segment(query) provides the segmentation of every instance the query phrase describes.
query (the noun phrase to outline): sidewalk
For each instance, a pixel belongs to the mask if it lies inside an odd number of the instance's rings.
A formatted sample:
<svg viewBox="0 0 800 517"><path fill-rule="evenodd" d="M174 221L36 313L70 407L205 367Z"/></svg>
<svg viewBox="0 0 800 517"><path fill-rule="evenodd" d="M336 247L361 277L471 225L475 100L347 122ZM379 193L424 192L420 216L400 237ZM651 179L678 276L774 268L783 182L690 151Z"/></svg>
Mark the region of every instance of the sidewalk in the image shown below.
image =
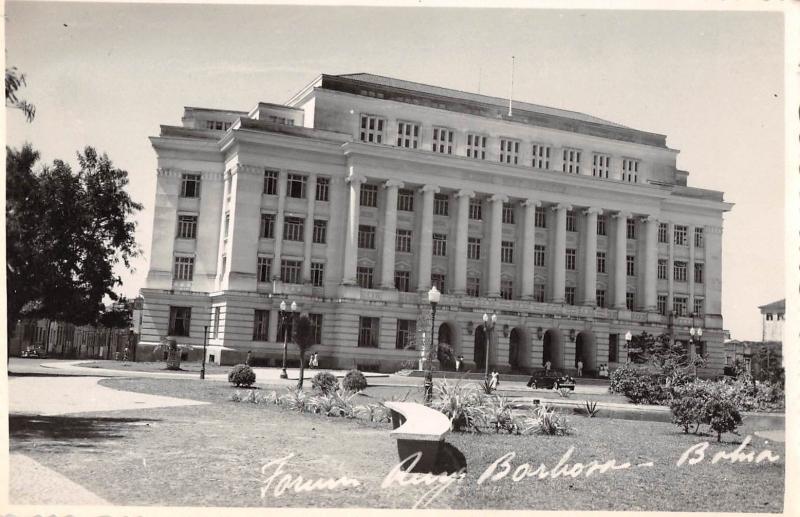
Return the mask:
<svg viewBox="0 0 800 517"><path fill-rule="evenodd" d="M110 503L70 479L22 454L12 453L9 457L9 503L16 505L97 505L112 506Z"/></svg>

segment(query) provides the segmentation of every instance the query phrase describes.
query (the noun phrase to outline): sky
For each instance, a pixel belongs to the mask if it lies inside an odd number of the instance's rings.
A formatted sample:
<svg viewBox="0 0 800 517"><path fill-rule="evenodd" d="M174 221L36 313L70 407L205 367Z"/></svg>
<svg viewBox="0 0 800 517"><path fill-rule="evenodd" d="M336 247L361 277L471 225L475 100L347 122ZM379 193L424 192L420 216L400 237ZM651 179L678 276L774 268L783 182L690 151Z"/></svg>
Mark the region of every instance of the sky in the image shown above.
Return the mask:
<svg viewBox="0 0 800 517"><path fill-rule="evenodd" d="M366 72L501 97L508 97L512 55L516 57L514 99L591 114L638 129L667 135L667 146L678 150L677 167L689 171L689 186L725 191L725 200L736 204L723 220L723 323L734 339L761 340L759 306L784 297L784 144L783 19L781 13L653 11L281 6L29 3L6 3L6 63L26 73L28 85L19 93L38 108L34 122L29 124L18 110L7 111L7 146L16 147L30 141L48 163L57 157L76 165L76 152L88 144L109 155L117 166L130 172L130 195L145 206L137 217L137 239L143 250L133 273L119 271L125 283L119 292L133 297L144 284L151 241L157 159L147 137L159 135L159 124L179 125L184 105L249 111L259 101L283 103L321 73L336 74Z"/></svg>

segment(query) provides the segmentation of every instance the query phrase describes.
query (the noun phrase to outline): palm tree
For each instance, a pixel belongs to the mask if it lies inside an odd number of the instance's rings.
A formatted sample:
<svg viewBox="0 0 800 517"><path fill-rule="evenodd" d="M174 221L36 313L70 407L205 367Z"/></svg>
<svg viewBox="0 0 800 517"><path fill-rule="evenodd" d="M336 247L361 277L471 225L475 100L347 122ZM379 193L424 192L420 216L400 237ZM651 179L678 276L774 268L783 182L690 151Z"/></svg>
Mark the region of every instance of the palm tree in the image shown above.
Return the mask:
<svg viewBox="0 0 800 517"><path fill-rule="evenodd" d="M22 86L26 86L26 79L25 74L18 74L17 67L13 67L5 69L5 92L6 106L22 110L28 122L32 122L35 116L35 106L17 97L17 90Z"/></svg>
<svg viewBox="0 0 800 517"><path fill-rule="evenodd" d="M297 387L299 389L303 388L305 359L306 352L313 346L313 327L310 319L307 314L301 314L295 321L293 325L294 341L299 350L300 360L300 366L299 379Z"/></svg>

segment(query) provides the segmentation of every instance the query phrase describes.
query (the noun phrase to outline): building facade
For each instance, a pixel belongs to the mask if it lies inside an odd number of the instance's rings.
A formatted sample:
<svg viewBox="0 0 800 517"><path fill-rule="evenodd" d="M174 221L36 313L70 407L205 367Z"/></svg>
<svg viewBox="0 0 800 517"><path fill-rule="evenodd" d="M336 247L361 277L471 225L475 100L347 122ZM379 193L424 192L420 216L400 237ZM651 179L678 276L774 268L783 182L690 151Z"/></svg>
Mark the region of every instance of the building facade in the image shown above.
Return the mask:
<svg viewBox="0 0 800 517"><path fill-rule="evenodd" d="M185 108L182 126L161 126L160 136L151 138L158 160L153 242L144 302L141 348L145 349L169 334L185 345L201 347L207 327L210 360L227 364L240 360L249 349L257 357L278 359L283 346L277 326L280 301L295 301L314 321L319 357L323 366L396 368L417 359L420 352L407 347L421 331L417 318L430 310L426 294L433 284L443 293L435 322L435 341L449 344L471 369L484 367L487 343L490 366L503 371L529 371L550 360L554 368L570 370L580 358L586 371L626 361L624 333L668 333L688 343L690 327L704 328L698 352L709 356L704 374L721 374L724 358L721 294L721 246L723 213L731 208L720 192L687 186L688 172L676 169L676 151L666 147L666 136L632 129L587 115L520 102L506 100L367 74L320 76L283 105L261 103L249 112ZM482 314L497 312L497 325L487 340L481 325Z"/></svg>
<svg viewBox="0 0 800 517"><path fill-rule="evenodd" d="M785 316L785 298L759 307L761 315L762 329L762 341L766 342L770 341L783 342L783 332Z"/></svg>

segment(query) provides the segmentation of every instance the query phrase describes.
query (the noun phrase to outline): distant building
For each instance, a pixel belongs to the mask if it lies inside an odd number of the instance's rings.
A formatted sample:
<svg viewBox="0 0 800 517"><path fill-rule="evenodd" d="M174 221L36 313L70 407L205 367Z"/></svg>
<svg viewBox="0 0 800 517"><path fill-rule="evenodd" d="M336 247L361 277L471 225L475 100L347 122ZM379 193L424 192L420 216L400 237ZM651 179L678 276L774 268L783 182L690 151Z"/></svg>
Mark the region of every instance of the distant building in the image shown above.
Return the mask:
<svg viewBox="0 0 800 517"><path fill-rule="evenodd" d="M759 307L761 312L762 326L762 342L774 341L783 342L783 333L785 314L785 298L777 301Z"/></svg>

